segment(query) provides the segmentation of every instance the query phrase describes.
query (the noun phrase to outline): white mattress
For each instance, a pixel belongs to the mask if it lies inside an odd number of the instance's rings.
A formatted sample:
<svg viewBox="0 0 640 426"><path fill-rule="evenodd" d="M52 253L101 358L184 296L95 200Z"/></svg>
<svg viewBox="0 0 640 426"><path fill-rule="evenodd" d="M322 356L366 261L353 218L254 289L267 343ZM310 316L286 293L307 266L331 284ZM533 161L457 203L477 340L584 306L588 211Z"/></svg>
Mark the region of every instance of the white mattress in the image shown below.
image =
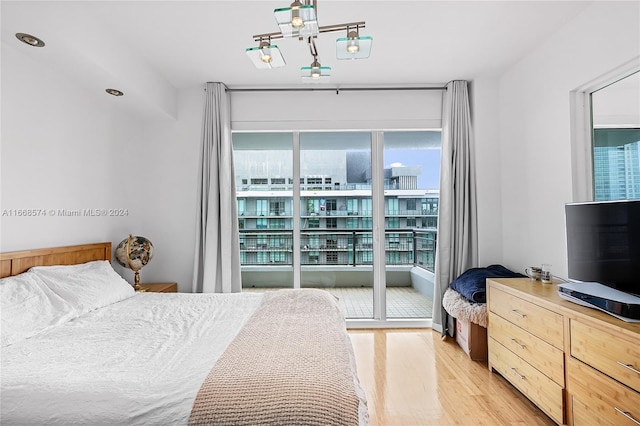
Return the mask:
<svg viewBox="0 0 640 426"><path fill-rule="evenodd" d="M217 359L260 303L262 295L258 293L226 294L174 294L140 293L128 299L86 314L54 329L2 349L1 356L0 422L4 425L62 424L103 425L126 424L130 425L149 424L177 425L187 424L193 402L202 382Z"/></svg>

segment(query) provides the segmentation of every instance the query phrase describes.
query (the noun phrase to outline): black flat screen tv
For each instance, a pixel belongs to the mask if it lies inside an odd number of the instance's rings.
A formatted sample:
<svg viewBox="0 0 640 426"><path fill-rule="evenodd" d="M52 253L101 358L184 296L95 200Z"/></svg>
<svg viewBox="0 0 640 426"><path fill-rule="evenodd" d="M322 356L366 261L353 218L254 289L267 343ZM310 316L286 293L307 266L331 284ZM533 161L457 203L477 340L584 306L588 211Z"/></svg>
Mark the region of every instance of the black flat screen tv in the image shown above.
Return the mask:
<svg viewBox="0 0 640 426"><path fill-rule="evenodd" d="M565 204L568 265L568 278L572 281L596 282L621 291L635 295L640 295L640 200L580 203Z"/></svg>

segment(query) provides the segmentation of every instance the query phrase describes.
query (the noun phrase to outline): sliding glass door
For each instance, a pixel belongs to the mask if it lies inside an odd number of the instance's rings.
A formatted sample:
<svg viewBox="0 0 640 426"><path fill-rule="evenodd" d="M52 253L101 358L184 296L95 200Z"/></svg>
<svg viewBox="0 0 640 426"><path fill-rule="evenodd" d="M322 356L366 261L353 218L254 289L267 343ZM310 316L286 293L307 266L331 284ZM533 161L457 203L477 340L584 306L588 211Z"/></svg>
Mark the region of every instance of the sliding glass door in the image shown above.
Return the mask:
<svg viewBox="0 0 640 426"><path fill-rule="evenodd" d="M300 134L300 210L301 270L300 277L301 287L312 287L324 289L339 297L348 318L373 318L373 280L372 267L373 263L371 191L371 132L306 132Z"/></svg>
<svg viewBox="0 0 640 426"><path fill-rule="evenodd" d="M233 139L240 231L243 290L262 291L274 288L320 288L337 296L348 318L356 320L423 319L431 316L432 281L437 221L440 131L388 132L339 131L317 132L233 132Z"/></svg>

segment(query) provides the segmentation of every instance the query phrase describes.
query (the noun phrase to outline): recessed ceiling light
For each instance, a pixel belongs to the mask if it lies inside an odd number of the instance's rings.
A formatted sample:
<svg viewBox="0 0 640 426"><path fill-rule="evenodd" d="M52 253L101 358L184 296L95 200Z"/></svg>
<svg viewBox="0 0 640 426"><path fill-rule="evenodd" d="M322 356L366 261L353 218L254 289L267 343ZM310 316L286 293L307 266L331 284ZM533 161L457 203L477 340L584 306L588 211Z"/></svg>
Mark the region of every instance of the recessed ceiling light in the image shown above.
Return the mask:
<svg viewBox="0 0 640 426"><path fill-rule="evenodd" d="M16 33L16 36L20 41L33 47L41 47L45 46L45 43L40 39L36 37L29 34L23 33Z"/></svg>
<svg viewBox="0 0 640 426"><path fill-rule="evenodd" d="M106 89L106 92L114 96L122 96L125 94L121 91L116 89L112 89L108 88L110 89Z"/></svg>

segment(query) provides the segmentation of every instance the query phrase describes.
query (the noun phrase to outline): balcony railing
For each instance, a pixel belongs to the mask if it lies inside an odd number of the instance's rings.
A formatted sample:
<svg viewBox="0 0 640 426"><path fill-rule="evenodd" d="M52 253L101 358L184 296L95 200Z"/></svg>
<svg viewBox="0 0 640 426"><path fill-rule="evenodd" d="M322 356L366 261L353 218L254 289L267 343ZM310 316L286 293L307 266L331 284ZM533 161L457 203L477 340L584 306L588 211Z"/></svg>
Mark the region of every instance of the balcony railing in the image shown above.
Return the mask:
<svg viewBox="0 0 640 426"><path fill-rule="evenodd" d="M302 217L329 216L342 217L348 216L367 217L372 217L372 210L320 210L316 211L303 209L300 213ZM385 211L385 217L412 217L435 216L437 217L438 213L437 209L424 209L422 210L393 210ZM245 209L238 212L239 218L260 217L291 217L293 212L287 209L283 210L264 212L266 211L250 210Z"/></svg>
<svg viewBox="0 0 640 426"><path fill-rule="evenodd" d="M350 266L371 265L373 260L373 237L370 230L346 230L302 229L300 237L300 265L317 265ZM293 262L293 230L275 230L240 230L241 266L256 265L291 266ZM433 272L435 258L436 230L414 229L399 229L385 231L385 251L386 265L415 265Z"/></svg>

